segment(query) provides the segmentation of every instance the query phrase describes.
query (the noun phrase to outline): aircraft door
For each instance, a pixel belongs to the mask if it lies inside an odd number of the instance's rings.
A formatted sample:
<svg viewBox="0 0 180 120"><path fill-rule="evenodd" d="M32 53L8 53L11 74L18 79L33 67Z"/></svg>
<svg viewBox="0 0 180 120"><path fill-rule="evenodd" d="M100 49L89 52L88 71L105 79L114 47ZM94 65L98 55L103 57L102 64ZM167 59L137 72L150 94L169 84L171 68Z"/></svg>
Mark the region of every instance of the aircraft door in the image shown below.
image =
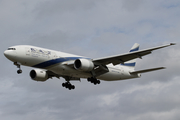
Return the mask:
<svg viewBox="0 0 180 120"><path fill-rule="evenodd" d="M30 56L30 50L31 52L30 48L24 48L26 49L25 52L26 50L26 55L29 56Z"/></svg>

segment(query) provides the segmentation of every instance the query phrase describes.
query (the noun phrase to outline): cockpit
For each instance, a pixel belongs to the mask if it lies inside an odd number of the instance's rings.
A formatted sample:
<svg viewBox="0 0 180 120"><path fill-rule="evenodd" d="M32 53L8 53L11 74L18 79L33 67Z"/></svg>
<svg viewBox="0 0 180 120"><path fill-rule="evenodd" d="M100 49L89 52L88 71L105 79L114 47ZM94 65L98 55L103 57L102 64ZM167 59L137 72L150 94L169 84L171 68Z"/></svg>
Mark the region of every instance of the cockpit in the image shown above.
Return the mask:
<svg viewBox="0 0 180 120"><path fill-rule="evenodd" d="M5 57L14 62L15 60L16 62L16 51L17 53L16 49L17 51L16 47L9 47L8 49L4 51L4 55L7 56Z"/></svg>
<svg viewBox="0 0 180 120"><path fill-rule="evenodd" d="M16 48L8 48L8 50L16 50Z"/></svg>

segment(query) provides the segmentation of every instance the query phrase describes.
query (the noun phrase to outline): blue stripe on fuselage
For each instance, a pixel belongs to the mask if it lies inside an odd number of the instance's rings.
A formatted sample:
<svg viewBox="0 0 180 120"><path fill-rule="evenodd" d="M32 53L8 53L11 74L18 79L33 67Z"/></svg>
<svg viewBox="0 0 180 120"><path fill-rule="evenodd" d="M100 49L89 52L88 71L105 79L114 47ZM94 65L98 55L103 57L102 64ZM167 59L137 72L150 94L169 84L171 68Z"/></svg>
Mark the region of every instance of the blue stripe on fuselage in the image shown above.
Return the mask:
<svg viewBox="0 0 180 120"><path fill-rule="evenodd" d="M45 68L59 63L71 60L74 60L82 58L83 57L67 57L63 58L60 58L54 59L40 63L36 65L35 65L31 67L41 68ZM83 58L86 59L90 59L88 58Z"/></svg>

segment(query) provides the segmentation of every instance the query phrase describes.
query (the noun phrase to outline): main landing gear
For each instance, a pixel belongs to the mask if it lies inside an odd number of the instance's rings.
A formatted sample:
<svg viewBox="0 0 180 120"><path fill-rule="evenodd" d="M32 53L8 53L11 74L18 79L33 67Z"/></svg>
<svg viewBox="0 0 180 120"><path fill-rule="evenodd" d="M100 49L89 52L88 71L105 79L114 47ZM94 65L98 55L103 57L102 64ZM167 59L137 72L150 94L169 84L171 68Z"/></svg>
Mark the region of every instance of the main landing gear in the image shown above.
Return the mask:
<svg viewBox="0 0 180 120"><path fill-rule="evenodd" d="M20 67L20 66L21 65L16 62L14 62L14 65L18 66L16 67L20 69L16 71L18 72L16 73L21 74L22 72L22 71Z"/></svg>
<svg viewBox="0 0 180 120"><path fill-rule="evenodd" d="M76 87L69 82L65 82L67 83L62 83L62 86L70 90L72 89L76 89L74 88Z"/></svg>
<svg viewBox="0 0 180 120"><path fill-rule="evenodd" d="M88 78L87 81L93 83L95 84L93 85L100 84L100 80L95 79L97 78L90 77L92 78Z"/></svg>

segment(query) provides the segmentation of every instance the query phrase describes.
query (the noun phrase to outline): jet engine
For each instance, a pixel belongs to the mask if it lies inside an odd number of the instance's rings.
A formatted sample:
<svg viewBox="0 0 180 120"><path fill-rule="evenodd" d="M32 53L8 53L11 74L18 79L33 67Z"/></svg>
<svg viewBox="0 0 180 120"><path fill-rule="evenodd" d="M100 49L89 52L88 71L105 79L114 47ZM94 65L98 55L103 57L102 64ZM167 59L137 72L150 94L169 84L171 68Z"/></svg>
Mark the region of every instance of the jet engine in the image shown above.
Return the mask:
<svg viewBox="0 0 180 120"><path fill-rule="evenodd" d="M31 79L35 80L36 81L40 81L44 82L45 81L49 78L47 72L43 70L37 69L32 70L30 71L30 75Z"/></svg>
<svg viewBox="0 0 180 120"><path fill-rule="evenodd" d="M74 64L74 68L80 71L84 71L87 72L92 71L94 67L94 63L90 60L86 59L79 59L75 60Z"/></svg>

